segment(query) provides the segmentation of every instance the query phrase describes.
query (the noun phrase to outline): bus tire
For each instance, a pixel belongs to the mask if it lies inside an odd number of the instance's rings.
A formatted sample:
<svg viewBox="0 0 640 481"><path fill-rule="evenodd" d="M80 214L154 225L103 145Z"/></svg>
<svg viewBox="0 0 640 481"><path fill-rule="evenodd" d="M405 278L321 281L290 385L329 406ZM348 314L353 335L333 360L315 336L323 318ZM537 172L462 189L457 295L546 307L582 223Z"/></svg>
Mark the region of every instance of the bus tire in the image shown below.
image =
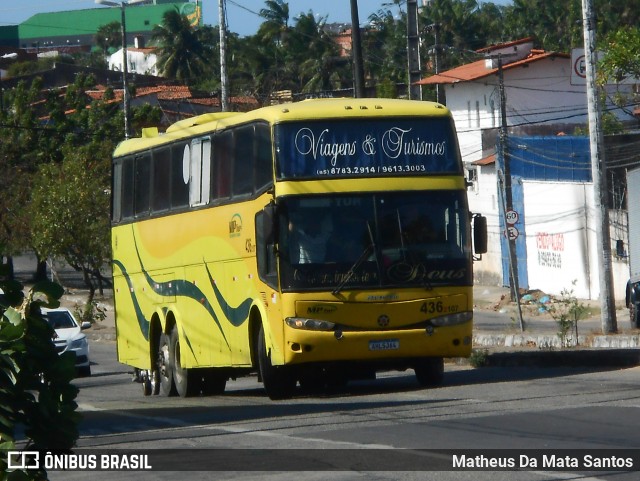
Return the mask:
<svg viewBox="0 0 640 481"><path fill-rule="evenodd" d="M158 372L159 386L159 393L163 396L167 397L176 395L176 391L173 376L172 362L171 362L169 337L164 333L160 335L158 345L158 352L156 364L154 367Z"/></svg>
<svg viewBox="0 0 640 481"><path fill-rule="evenodd" d="M634 302L629 303L630 320L631 328L634 329L640 329L640 310L639 305Z"/></svg>
<svg viewBox="0 0 640 481"><path fill-rule="evenodd" d="M187 397L199 394L202 383L202 378L197 376L198 370L183 368L181 364L181 354L178 328L176 324L171 331L170 340L170 349L169 349L175 387L177 394L181 397Z"/></svg>
<svg viewBox="0 0 640 481"><path fill-rule="evenodd" d="M141 371L141 380L143 391L144 396L159 395L160 386L159 369L154 365L151 370L145 370Z"/></svg>
<svg viewBox="0 0 640 481"><path fill-rule="evenodd" d="M434 387L442 384L444 375L444 359L440 357L438 358L426 358L417 360L414 367L416 378L419 384L424 387Z"/></svg>
<svg viewBox="0 0 640 481"><path fill-rule="evenodd" d="M258 340L258 346L259 368L262 381L266 392L269 398L273 400L290 399L293 395L296 384L296 379L289 370L284 366L272 366L270 358L267 352L265 336L263 327L261 325Z"/></svg>

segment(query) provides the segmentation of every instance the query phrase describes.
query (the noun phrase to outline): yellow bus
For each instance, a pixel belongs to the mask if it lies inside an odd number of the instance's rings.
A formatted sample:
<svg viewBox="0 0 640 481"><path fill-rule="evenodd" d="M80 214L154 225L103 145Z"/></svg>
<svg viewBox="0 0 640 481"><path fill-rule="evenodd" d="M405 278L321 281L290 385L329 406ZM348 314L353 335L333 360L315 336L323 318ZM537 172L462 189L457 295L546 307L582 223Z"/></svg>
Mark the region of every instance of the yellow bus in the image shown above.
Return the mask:
<svg viewBox="0 0 640 481"><path fill-rule="evenodd" d="M427 102L380 99L327 99L272 106L245 113L206 114L171 125L162 135L152 128L120 144L113 154L112 219L113 272L118 360L135 368L146 394L181 395L223 393L229 378L256 372L270 399L280 399L294 396L297 387L316 389L336 385L386 369L414 369L419 384L427 386L442 382L444 357L469 356L472 337L472 225L476 252L486 249L486 221L469 213L464 175L451 114L443 105Z"/></svg>

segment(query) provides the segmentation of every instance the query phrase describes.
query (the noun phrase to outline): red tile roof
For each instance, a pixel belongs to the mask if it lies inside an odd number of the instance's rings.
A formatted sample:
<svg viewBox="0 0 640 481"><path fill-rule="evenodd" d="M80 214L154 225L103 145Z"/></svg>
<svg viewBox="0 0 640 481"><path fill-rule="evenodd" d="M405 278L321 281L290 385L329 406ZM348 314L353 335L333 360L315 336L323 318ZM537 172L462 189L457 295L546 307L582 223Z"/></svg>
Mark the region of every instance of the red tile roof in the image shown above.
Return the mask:
<svg viewBox="0 0 640 481"><path fill-rule="evenodd" d="M493 164L496 160L496 155L497 154L493 153L481 159L471 162L472 165L477 165L484 166Z"/></svg>
<svg viewBox="0 0 640 481"><path fill-rule="evenodd" d="M498 70L497 68L487 68L484 59L472 63L466 64L461 66L420 80L415 84L424 85L451 84L473 81L496 74ZM553 52L548 52L533 49L528 57L522 60L503 65L503 70L515 68L530 64L544 59L556 57L565 58L571 58L568 54Z"/></svg>

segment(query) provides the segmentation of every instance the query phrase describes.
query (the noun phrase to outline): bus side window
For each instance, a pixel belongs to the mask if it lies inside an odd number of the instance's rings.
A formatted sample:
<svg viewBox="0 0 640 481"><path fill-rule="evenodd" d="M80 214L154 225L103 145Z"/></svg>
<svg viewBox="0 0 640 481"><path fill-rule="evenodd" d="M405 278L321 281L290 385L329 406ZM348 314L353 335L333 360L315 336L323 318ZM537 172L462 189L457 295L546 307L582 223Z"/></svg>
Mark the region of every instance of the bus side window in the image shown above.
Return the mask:
<svg viewBox="0 0 640 481"><path fill-rule="evenodd" d="M121 197L121 219L124 220L133 218L134 210L134 159L132 157L123 159L122 164L122 182L120 187Z"/></svg>
<svg viewBox="0 0 640 481"><path fill-rule="evenodd" d="M170 149L166 148L163 148L153 151L153 170L152 195L151 206L152 212L162 212L168 210L171 204L170 191L170 176L171 168Z"/></svg>
<svg viewBox="0 0 640 481"><path fill-rule="evenodd" d="M248 125L236 129L234 133L235 152L233 166L233 186L232 195L237 196L245 194L251 194L253 190L254 142L254 137L253 133L254 129L254 125Z"/></svg>
<svg viewBox="0 0 640 481"><path fill-rule="evenodd" d="M112 179L112 187L111 185L112 192L111 219L113 223L120 221L122 214L121 215L122 201L122 160L115 160L113 164Z"/></svg>
<svg viewBox="0 0 640 481"><path fill-rule="evenodd" d="M151 175L151 157L149 153L146 154L135 156L134 166L134 208L136 217L143 217L149 215L150 201Z"/></svg>
<svg viewBox="0 0 640 481"><path fill-rule="evenodd" d="M230 195L230 165L232 157L232 139L233 139L231 130L219 133L216 133L213 139L212 168L211 169L211 200L222 199L227 199Z"/></svg>
<svg viewBox="0 0 640 481"><path fill-rule="evenodd" d="M202 205L208 203L210 196L211 157L211 148L209 139L196 139L191 143L189 163L190 163L190 206ZM185 146L185 156L188 149Z"/></svg>
<svg viewBox="0 0 640 481"><path fill-rule="evenodd" d="M174 209L188 206L189 202L189 164L184 162L184 157L185 143L172 146L171 165L171 207Z"/></svg>
<svg viewBox="0 0 640 481"><path fill-rule="evenodd" d="M272 147L269 124L256 124L254 142L255 154L255 193L272 185L273 181L272 164Z"/></svg>

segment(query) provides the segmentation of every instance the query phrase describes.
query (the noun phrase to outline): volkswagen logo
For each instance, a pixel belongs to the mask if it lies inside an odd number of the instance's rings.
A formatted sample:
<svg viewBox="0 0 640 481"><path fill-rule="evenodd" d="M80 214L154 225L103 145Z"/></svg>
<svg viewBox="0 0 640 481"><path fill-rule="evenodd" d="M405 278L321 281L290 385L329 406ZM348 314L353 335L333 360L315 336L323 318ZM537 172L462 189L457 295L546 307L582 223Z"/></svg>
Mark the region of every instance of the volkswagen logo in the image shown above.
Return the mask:
<svg viewBox="0 0 640 481"><path fill-rule="evenodd" d="M388 316L383 314L379 316L377 322L379 326L383 328L388 326L390 321L390 320Z"/></svg>

